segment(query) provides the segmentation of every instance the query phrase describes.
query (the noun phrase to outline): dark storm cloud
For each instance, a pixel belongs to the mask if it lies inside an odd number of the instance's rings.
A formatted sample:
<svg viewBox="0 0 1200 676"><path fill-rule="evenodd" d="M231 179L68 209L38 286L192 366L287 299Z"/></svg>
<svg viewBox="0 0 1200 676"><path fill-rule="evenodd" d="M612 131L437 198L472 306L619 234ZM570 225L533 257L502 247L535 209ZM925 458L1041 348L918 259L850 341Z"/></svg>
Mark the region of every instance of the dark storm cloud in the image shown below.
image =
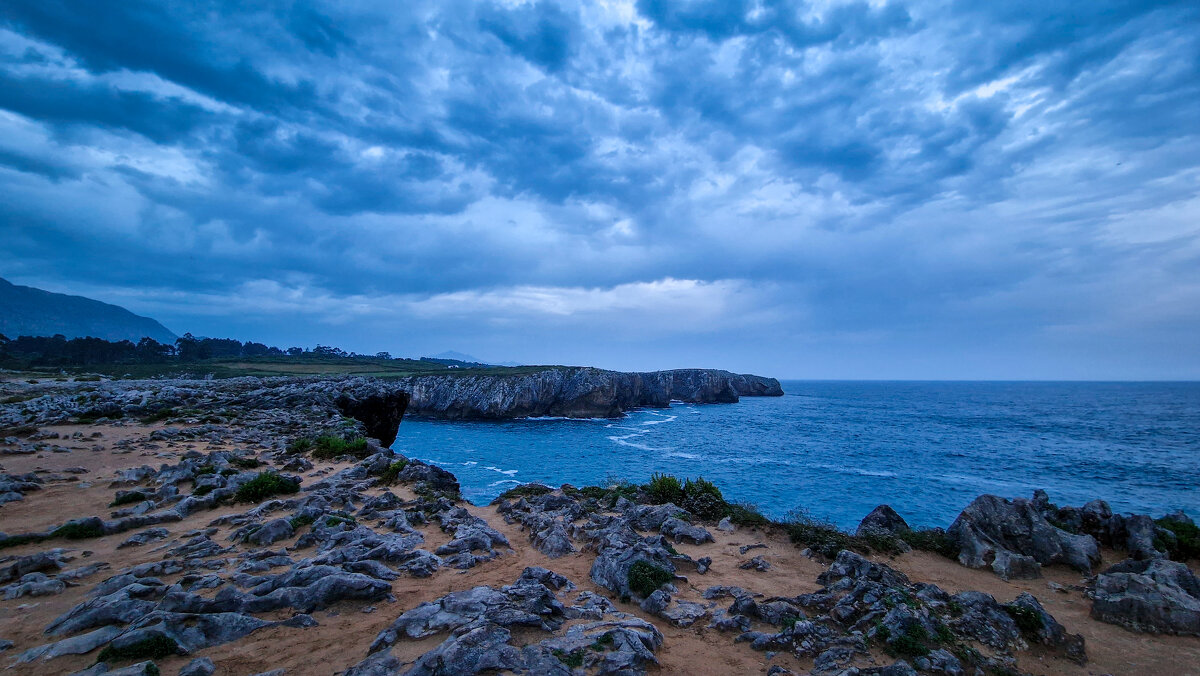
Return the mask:
<svg viewBox="0 0 1200 676"><path fill-rule="evenodd" d="M1199 301L1200 7L1193 2L723 2L711 1L318 3L13 2L0 6L0 228L6 243L0 274L66 291L93 292L202 332L247 331L290 343L354 319L363 348L392 349L401 330L434 353L449 347L535 361L554 343L578 346L558 360L628 366L670 365L659 343L612 351L605 341L667 338L688 358L741 353L756 330L773 336L775 355L797 344L818 363L838 363L837 346L865 345L886 358L928 364L934 356L1009 344L1040 356L1028 375L1087 372L1085 362L1053 372L1064 345L1141 345L1158 356L1157 375L1179 362L1200 373L1196 351L1161 347L1199 327L1192 307ZM781 362L799 376L811 362L799 355ZM878 364L878 375L905 375L892 362ZM536 353L521 334L545 335ZM457 339L485 335L472 350Z"/></svg>

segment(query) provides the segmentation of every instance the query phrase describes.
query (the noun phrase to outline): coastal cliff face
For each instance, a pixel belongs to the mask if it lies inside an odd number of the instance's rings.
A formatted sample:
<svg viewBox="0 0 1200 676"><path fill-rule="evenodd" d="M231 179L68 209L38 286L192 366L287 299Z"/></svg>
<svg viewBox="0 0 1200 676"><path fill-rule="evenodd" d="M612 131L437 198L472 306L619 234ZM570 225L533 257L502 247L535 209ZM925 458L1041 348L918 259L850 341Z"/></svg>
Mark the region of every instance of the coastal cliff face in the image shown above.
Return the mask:
<svg viewBox="0 0 1200 676"><path fill-rule="evenodd" d="M525 417L617 417L627 410L641 407L666 408L672 400L693 403L734 403L742 396L782 396L783 392L777 380L760 376L735 374L719 370L697 369L626 373L590 368L551 368L543 371L509 376L482 375L478 376L450 375L416 376L393 381L410 394L409 414L444 419L501 419Z"/></svg>

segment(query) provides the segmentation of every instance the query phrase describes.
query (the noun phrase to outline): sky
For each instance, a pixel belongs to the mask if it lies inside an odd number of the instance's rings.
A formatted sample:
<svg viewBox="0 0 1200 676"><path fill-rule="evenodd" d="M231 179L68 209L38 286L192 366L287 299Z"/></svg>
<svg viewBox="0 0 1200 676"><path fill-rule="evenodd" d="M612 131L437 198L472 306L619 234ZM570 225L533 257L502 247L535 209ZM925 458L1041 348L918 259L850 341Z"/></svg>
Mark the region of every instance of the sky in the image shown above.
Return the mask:
<svg viewBox="0 0 1200 676"><path fill-rule="evenodd" d="M15 283L96 298L156 318L177 333L415 356L458 350L488 361L581 364L628 370L707 366L788 378L949 379L1200 379L1200 2L1184 1L829 2L610 0L583 2L210 2L5 0L0 18L0 276Z"/></svg>

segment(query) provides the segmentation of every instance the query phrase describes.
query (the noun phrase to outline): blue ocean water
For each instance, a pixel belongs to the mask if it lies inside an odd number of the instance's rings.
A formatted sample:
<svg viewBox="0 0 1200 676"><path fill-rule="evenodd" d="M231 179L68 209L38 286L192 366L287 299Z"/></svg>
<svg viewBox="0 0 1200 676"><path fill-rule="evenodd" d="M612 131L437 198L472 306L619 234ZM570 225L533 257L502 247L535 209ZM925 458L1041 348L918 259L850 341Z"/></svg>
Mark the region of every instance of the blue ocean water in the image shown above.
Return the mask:
<svg viewBox="0 0 1200 676"><path fill-rule="evenodd" d="M945 527L976 495L1029 496L1035 488L1046 488L1055 503L1078 505L1100 496L1118 510L1160 515L1180 508L1200 518L1200 383L891 382L783 381L784 398L745 398L738 404L675 404L669 409L638 410L619 420L542 419L499 422L447 422L405 418L394 449L444 467L458 476L468 500L482 505L517 483L536 481L554 486L598 484L613 476L644 482L654 471L709 479L721 487L727 499L757 503L765 513L779 517L796 508L849 529L880 502L892 505L912 524Z"/></svg>

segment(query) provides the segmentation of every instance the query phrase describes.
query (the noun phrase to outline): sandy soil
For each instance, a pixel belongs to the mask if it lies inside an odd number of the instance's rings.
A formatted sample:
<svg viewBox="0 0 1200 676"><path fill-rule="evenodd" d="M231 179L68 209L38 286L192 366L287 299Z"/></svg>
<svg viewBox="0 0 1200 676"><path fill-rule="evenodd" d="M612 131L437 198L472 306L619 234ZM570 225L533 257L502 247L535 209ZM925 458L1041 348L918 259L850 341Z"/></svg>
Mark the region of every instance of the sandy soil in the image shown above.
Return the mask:
<svg viewBox="0 0 1200 676"><path fill-rule="evenodd" d="M199 652L213 659L220 675L242 676L283 667L288 675L336 674L362 659L375 636L405 610L448 593L478 585L499 586L513 582L525 566L546 566L573 581L582 590L610 595L587 578L594 555L586 551L552 561L534 550L518 525L508 524L490 507L468 507L509 538L513 551L468 571L441 570L429 579L400 578L393 583L394 603L346 602L314 614L320 626L307 629L277 627L260 630L240 641ZM981 590L1007 602L1025 590L1033 593L1070 632L1084 634L1090 661L1084 668L1036 650L1019 656L1021 669L1036 674L1082 676L1088 674L1200 674L1200 639L1136 634L1089 618L1090 601L1079 591L1057 592L1047 585L1052 581L1068 587L1081 584L1080 576L1067 569L1049 569L1042 580L1005 582L986 571L971 570L936 555L918 552L884 560L916 581L934 582L948 591ZM45 529L71 518L93 515L108 516L115 491L110 482L116 470L173 461L189 450L214 450L206 440L192 443L149 442L148 435L160 425L46 427L65 437L47 442L71 448L73 452L0 456L0 472L38 472L48 480L45 489L27 494L25 501L0 505L0 531L15 533ZM61 545L76 556L70 567L101 561L110 566L57 596L0 600L0 638L14 641L15 647L0 657L1 665L22 651L49 641L42 631L53 619L83 600L89 587L129 565L163 558L164 550L221 515L245 511L243 505L198 513L179 523L163 524L172 537L143 547L116 549L132 532L83 541L31 544L0 551L0 561ZM685 570L677 598L727 607L729 600L705 601L700 593L711 585L736 585L769 596L792 596L817 590L816 578L827 566L808 558L781 535L744 528L729 534L713 530L717 542L701 546L678 544L677 549L694 557L712 556L712 571L702 576ZM733 642L734 635L698 627L680 629L648 616L633 604L619 604L620 609L656 622L666 639L658 654L664 674L762 674L774 663L804 674L813 665L785 653L767 661L766 654ZM69 674L95 662L94 653L8 667L16 674ZM440 643L444 635L420 641L402 641L396 654L411 660ZM740 570L736 565L756 555L763 555L773 566L765 573ZM429 551L450 539L433 524L422 528ZM175 674L192 656L158 660L164 674ZM225 526L212 539L225 546L231 528ZM768 547L739 554L738 547L760 543ZM88 473L73 475L60 473L67 467L84 467ZM132 450L113 447L121 440L132 440ZM407 488L392 489L403 498L413 497ZM876 664L890 664L892 659L875 654ZM276 549L293 544L285 540L270 547ZM337 469L327 462L317 469ZM78 430L85 438L69 439ZM1110 561L1120 557L1107 551ZM180 576L163 577L170 583Z"/></svg>

